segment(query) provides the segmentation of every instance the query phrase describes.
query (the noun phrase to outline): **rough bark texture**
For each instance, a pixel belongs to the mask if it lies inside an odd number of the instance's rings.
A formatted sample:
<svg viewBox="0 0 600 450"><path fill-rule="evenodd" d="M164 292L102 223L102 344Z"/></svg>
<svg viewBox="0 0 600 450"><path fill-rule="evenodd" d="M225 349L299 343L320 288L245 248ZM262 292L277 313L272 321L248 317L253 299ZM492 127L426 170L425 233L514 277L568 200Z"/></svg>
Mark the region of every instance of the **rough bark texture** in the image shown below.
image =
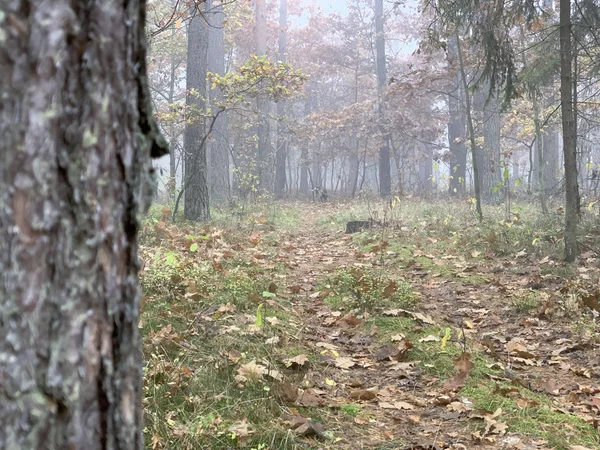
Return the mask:
<svg viewBox="0 0 600 450"><path fill-rule="evenodd" d="M227 111L222 111L216 119L208 146L210 182L210 200L212 205L221 206L227 205L230 200L229 150L228 139L228 122ZM208 71L216 74L225 75L224 22L225 16L221 0L209 0L207 10L211 11L208 21L212 25L209 29ZM217 105L223 102L224 98L221 89L214 89L209 92L212 112L214 114L221 108Z"/></svg>
<svg viewBox="0 0 600 450"><path fill-rule="evenodd" d="M186 77L186 104L191 115L191 119L186 126L184 133L184 145L185 159L183 187L184 191L184 215L188 220L197 221L204 221L210 219L206 135L206 129L204 116L206 108L207 90L206 80L207 70L208 32L209 28L199 11L194 10L188 28L188 47Z"/></svg>
<svg viewBox="0 0 600 450"><path fill-rule="evenodd" d="M387 81L387 72L385 48L384 22L383 19L383 0L375 0L375 23L376 39L375 43L376 47L376 67L378 86L378 105L380 117L384 116L384 91ZM391 194L391 176L389 134L383 130L383 142L379 150L379 191L381 196L387 196Z"/></svg>
<svg viewBox="0 0 600 450"><path fill-rule="evenodd" d="M482 158L478 163L480 171L480 181L482 196L482 200L489 202L497 202L501 200L501 191L499 187L502 180L500 162L501 153L500 136L501 119L500 112L500 108L497 95L484 100L483 105L483 133L484 141L481 154ZM487 96L489 88L485 85L482 89L482 93Z"/></svg>
<svg viewBox="0 0 600 450"><path fill-rule="evenodd" d="M0 448L7 450L48 450L142 449L142 381L140 339L138 328L139 291L138 284L138 232L142 210L150 199L150 156L166 154L166 144L153 124L145 70L144 1L103 2L91 0L57 0L47 1L3 0L0 23L0 302Z"/></svg>
<svg viewBox="0 0 600 450"><path fill-rule="evenodd" d="M464 195L465 191L466 179L467 150L466 147L466 119L461 99L462 91L460 73L458 66L457 43L456 38L452 37L449 41L448 46L448 58L449 70L453 74L448 97L449 118L448 125L448 133L450 156L450 164L451 176L449 184L449 191L451 195Z"/></svg>
<svg viewBox="0 0 600 450"><path fill-rule="evenodd" d="M284 118L286 111L286 102L282 100L277 103L277 114L279 118L277 134L277 144L275 170L276 170L275 179L275 193L278 198L283 197L286 186L286 162L288 143ZM280 0L279 34L278 49L278 59L282 62L286 62L287 42L287 0Z"/></svg>
<svg viewBox="0 0 600 450"><path fill-rule="evenodd" d="M569 1L561 1L560 6L560 46L561 68L561 104L565 174L566 201L565 210L565 229L564 233L565 245L565 260L572 263L577 257L577 229L579 202L579 190L577 176L576 131L573 110L572 73L571 26L571 6Z"/></svg>

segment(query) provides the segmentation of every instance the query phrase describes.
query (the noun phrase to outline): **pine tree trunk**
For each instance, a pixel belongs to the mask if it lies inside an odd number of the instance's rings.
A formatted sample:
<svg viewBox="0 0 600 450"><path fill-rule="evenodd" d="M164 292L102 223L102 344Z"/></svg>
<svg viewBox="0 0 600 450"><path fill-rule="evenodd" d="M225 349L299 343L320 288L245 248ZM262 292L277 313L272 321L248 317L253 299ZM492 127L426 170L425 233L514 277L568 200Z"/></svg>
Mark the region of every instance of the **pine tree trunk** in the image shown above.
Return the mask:
<svg viewBox="0 0 600 450"><path fill-rule="evenodd" d="M483 112L483 131L484 143L482 151L483 157L479 165L481 182L482 200L490 202L499 202L501 198L500 186L502 181L500 163L501 154L500 135L501 120L500 109L497 94L484 101ZM482 90L486 95L489 89L485 86Z"/></svg>
<svg viewBox="0 0 600 450"><path fill-rule="evenodd" d="M579 202L579 190L577 176L576 136L575 121L573 111L572 68L571 29L571 7L569 1L562 1L560 5L560 47L561 69L561 104L563 139L563 147L565 170L566 203L565 208L565 229L564 233L565 245L565 261L574 262L577 257L577 230Z"/></svg>
<svg viewBox="0 0 600 450"><path fill-rule="evenodd" d="M208 26L196 7L192 7L193 16L188 27L188 48L186 74L186 101L189 117L184 133L185 173L183 184L185 209L184 214L186 219L194 221L205 221L210 219L208 180L208 174L205 118L207 93L206 78L207 74Z"/></svg>
<svg viewBox="0 0 600 450"><path fill-rule="evenodd" d="M0 51L0 274L0 448L10 450L91 450L142 449L142 369L138 321L140 297L138 282L138 232L143 208L151 198L150 156L165 155L167 146L153 122L146 76L145 1L130 0L124 3L71 0L32 3L16 0L3 2L2 43Z"/></svg>

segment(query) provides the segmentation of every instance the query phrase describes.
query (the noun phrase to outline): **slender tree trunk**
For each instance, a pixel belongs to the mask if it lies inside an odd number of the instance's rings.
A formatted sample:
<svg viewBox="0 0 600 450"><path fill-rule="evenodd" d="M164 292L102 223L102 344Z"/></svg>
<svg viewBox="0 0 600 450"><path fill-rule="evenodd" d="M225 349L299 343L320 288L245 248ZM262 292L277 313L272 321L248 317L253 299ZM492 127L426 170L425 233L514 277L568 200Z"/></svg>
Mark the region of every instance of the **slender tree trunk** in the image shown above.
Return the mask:
<svg viewBox="0 0 600 450"><path fill-rule="evenodd" d="M479 221L483 221L483 217L481 205L481 199L479 179L479 173L477 161L477 146L475 138L475 131L472 118L471 102L465 70L461 46L460 38L457 31L456 35L458 59L459 59L459 65L465 98L467 118L467 123L471 145L471 149L473 172L473 179L476 207L476 211Z"/></svg>
<svg viewBox="0 0 600 450"><path fill-rule="evenodd" d="M272 162L269 119L270 111L270 104L269 99L261 95L257 98L258 120L257 132L258 136L257 159L257 165L260 187L268 191L273 191ZM267 54L267 21L266 0L255 0L255 26L254 30L256 50L256 56L263 56Z"/></svg>
<svg viewBox="0 0 600 450"><path fill-rule="evenodd" d="M275 177L275 197L282 198L285 191L286 181L286 163L288 143L286 135L285 117L286 107L286 102L282 100L277 103L278 126L276 160L275 168L276 172ZM280 0L279 35L278 47L279 59L280 62L286 62L287 42L287 0Z"/></svg>
<svg viewBox="0 0 600 450"><path fill-rule="evenodd" d="M558 146L558 134L554 125L550 124L546 129L546 132L542 135L544 164L545 164L544 171L544 195L546 196L551 195L553 190L556 189L558 182L559 151Z"/></svg>
<svg viewBox="0 0 600 450"><path fill-rule="evenodd" d="M537 158L539 163L537 167L537 189L540 200L540 204L543 214L547 214L548 212L544 190L545 183L544 182L544 165L543 144L543 140L540 119L539 104L536 92L532 92L533 114L536 142L535 141Z"/></svg>
<svg viewBox="0 0 600 450"><path fill-rule="evenodd" d="M448 50L448 63L450 72L453 73L450 91L448 95L448 106L449 112L448 133L450 156L450 171L449 194L458 196L465 194L466 176L467 152L466 147L466 123L464 109L461 102L462 90L460 76L460 72L457 67L457 39L453 37L449 39Z"/></svg>
<svg viewBox="0 0 600 450"><path fill-rule="evenodd" d="M501 197L502 176L500 164L501 155L500 134L501 121L500 110L497 94L485 100L483 108L483 119L484 123L483 128L484 145L481 154L483 156L478 167L480 171L482 196L484 200L495 202L499 202ZM483 92L487 92L490 90L484 87Z"/></svg>
<svg viewBox="0 0 600 450"><path fill-rule="evenodd" d="M309 169L310 157L309 150L306 146L302 146L300 161L301 166L300 181L300 194L308 195L310 190L309 183ZM305 99L304 106L304 116L310 115L313 111L313 107L314 97L311 90L309 85L307 90L308 92L307 98Z"/></svg>
<svg viewBox="0 0 600 450"><path fill-rule="evenodd" d="M208 33L209 28L198 10L192 8L193 14L188 27L188 41L186 94L186 103L191 119L187 123L184 134L185 172L182 189L184 190L184 214L186 219L194 221L205 221L210 219L207 158L205 133L206 123L205 119L207 90L206 82L207 68Z"/></svg>
<svg viewBox="0 0 600 450"><path fill-rule="evenodd" d="M386 64L385 41L383 13L383 0L375 0L376 61L376 67L378 86L378 107L380 122L383 123L384 115L384 92L387 81L387 69ZM389 139L389 134L381 125L381 129L383 136L383 142L379 150L379 192L382 197L391 195L391 176Z"/></svg>
<svg viewBox="0 0 600 450"><path fill-rule="evenodd" d="M0 448L10 450L91 450L142 449L142 363L138 322L140 299L138 276L138 233L144 206L149 204L152 192L150 156L166 155L167 146L153 122L146 73L145 2L133 0L123 4L85 0L66 0L46 2L3 1L2 10L0 68L0 274Z"/></svg>
<svg viewBox="0 0 600 450"><path fill-rule="evenodd" d="M299 192L302 194L308 195L309 191L308 172L308 160L309 156L307 147L303 147L301 152L300 163L300 181Z"/></svg>
<svg viewBox="0 0 600 450"><path fill-rule="evenodd" d="M169 156L169 175L168 194L170 199L174 200L176 196L177 180L177 157L175 149L177 140L175 124L171 124L170 129L170 141L169 146L171 150ZM173 108L175 99L176 69L176 62L174 52L171 50L170 57L170 69L169 92L168 97L169 107ZM176 30L174 23L172 27L171 37L175 36Z"/></svg>
<svg viewBox="0 0 600 450"><path fill-rule="evenodd" d="M418 165L419 174L419 178L421 183L421 194L427 194L431 193L433 186L432 181L433 171L433 167L431 155L431 151L428 149L426 144L418 144L421 148L421 154Z"/></svg>
<svg viewBox="0 0 600 450"><path fill-rule="evenodd" d="M579 191L577 176L576 131L573 107L571 29L571 6L569 1L560 1L560 48L561 70L561 102L563 145L565 172L566 202L565 209L565 229L564 233L565 245L565 261L574 262L578 255L577 242L577 234Z"/></svg>
<svg viewBox="0 0 600 450"><path fill-rule="evenodd" d="M214 124L211 138L208 142L209 169L210 201L211 205L224 206L229 203L231 194L229 164L228 125L227 111L221 111ZM210 24L208 40L208 71L220 75L225 75L224 23L225 15L223 8L222 0L209 0L207 4L207 11L212 11L207 19ZM209 93L211 109L213 113L221 109L220 105L224 100L222 92L218 89L211 89Z"/></svg>

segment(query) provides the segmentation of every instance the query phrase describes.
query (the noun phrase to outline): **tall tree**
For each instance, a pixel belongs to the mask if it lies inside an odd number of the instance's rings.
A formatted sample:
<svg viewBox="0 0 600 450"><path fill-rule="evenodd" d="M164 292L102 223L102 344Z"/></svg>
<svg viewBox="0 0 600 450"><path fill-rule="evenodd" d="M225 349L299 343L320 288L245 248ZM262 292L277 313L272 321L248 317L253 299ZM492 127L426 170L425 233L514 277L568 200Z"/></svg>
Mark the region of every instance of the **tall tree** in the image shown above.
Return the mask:
<svg viewBox="0 0 600 450"><path fill-rule="evenodd" d="M559 12L561 76L561 107L565 172L566 205L565 210L565 229L564 233L565 247L565 261L570 262L576 261L577 253L577 230L579 203L579 189L577 175L576 130L573 103L572 59L573 59L571 40L571 6L570 1L560 1Z"/></svg>
<svg viewBox="0 0 600 450"><path fill-rule="evenodd" d="M208 92L212 116L218 114L212 125L212 131L208 145L210 199L211 205L222 206L226 205L230 199L229 149L228 138L228 118L226 110L221 110L224 102L224 95L220 89L212 89ZM208 72L224 76L225 70L224 22L225 16L222 0L208 0L207 9L210 13L207 18L210 25L209 29L208 58Z"/></svg>
<svg viewBox="0 0 600 450"><path fill-rule="evenodd" d="M257 148L257 161L259 182L261 187L268 190L272 189L272 155L269 120L270 110L270 103L268 98L264 94L257 96L257 108L259 114L257 132L258 137ZM256 55L261 56L267 55L267 11L266 0L255 0L255 26L254 31Z"/></svg>
<svg viewBox="0 0 600 450"><path fill-rule="evenodd" d="M476 211L479 221L483 221L483 217L481 203L481 194L479 170L478 151L478 147L475 135L475 129L473 121L471 95L469 91L469 87L466 73L462 47L458 29L455 33L455 35L457 46L457 51L460 74L462 82L465 99L465 104L467 120L467 129L471 146L471 150L473 173L473 179Z"/></svg>
<svg viewBox="0 0 600 450"><path fill-rule="evenodd" d="M466 122L464 109L462 105L462 96L461 73L458 66L458 45L456 36L450 36L448 42L448 63L450 82L450 88L448 94L448 109L449 113L448 126L448 135L450 155L450 174L449 191L451 195L462 195L465 191L467 158L466 141Z"/></svg>
<svg viewBox="0 0 600 450"><path fill-rule="evenodd" d="M191 16L188 28L188 48L186 74L186 102L188 117L184 134L185 169L182 190L184 194L184 214L186 219L194 221L205 221L210 219L208 179L206 122L207 74L207 59L209 31L208 25L203 16L203 11L199 8L207 6L194 3L190 12Z"/></svg>
<svg viewBox="0 0 600 450"><path fill-rule="evenodd" d="M288 141L286 135L286 124L285 120L286 108L286 102L282 100L277 103L277 114L279 119L278 124L276 157L275 168L276 172L275 177L275 193L278 198L282 197L284 193L286 185L286 161L288 145ZM287 58L286 54L287 50L287 37L288 11L287 0L280 0L279 10L279 29L278 52L278 58L280 62L286 62Z"/></svg>
<svg viewBox="0 0 600 450"><path fill-rule="evenodd" d="M375 0L375 26L376 38L375 42L376 50L376 64L378 95L378 108L381 121L384 114L384 92L387 81L387 71L385 45L384 23L383 10L383 0ZM389 133L382 128L383 140L379 150L379 191L381 196L387 196L391 194L391 180L390 151L389 144L390 140Z"/></svg>
<svg viewBox="0 0 600 450"><path fill-rule="evenodd" d="M492 93L487 99L483 99L482 103L483 137L483 146L479 148L480 152L477 155L481 157L478 163L481 190L483 200L488 201L497 201L500 196L494 193L498 191L498 187L502 180L500 163L501 155L500 133L501 123L500 107L497 93ZM487 94L488 90L483 87L482 92Z"/></svg>
<svg viewBox="0 0 600 450"><path fill-rule="evenodd" d="M7 449L142 449L142 370L138 321L140 298L138 279L138 232L144 205L149 205L151 156L162 156L168 148L153 122L146 75L145 0L132 0L125 3L72 0L28 2L15 0L2 2L0 61L0 205L0 337L0 447Z"/></svg>

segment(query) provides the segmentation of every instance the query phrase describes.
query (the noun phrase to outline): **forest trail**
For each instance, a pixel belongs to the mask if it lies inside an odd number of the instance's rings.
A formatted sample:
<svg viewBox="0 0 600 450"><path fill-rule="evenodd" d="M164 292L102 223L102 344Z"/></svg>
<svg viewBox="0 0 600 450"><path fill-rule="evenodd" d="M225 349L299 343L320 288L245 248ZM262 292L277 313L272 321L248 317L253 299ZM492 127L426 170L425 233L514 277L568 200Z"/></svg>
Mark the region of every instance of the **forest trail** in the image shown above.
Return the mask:
<svg viewBox="0 0 600 450"><path fill-rule="evenodd" d="M292 300L294 314L301 327L294 347L305 352L290 358L290 377L275 390L280 400L294 406L324 409L323 423L307 425L302 415L289 414L288 420L308 435L330 431L337 441L331 448L372 449L512 448L517 449L559 448L561 444L542 439L552 435L553 424L535 431L528 427L537 426L534 419L528 420L527 415L546 408L554 415L577 416L597 428L597 413L600 400L598 342L583 335L575 336L569 326L551 320L558 303L551 295L543 294L541 302L530 306L526 297L534 288L549 292L560 290L561 280L557 277L541 277L540 267L522 267L510 272L501 260L475 264L453 255L424 255L416 249L407 260L393 251L385 251L387 236L394 231L373 230L369 252L358 248L352 236L339 231L326 231L316 223L323 215L305 214L297 231L287 236L283 245L287 269L284 285ZM369 305L370 298L362 304L356 297L373 288L377 295L387 295L383 291L396 289L399 282L409 283L418 302L407 309L393 303ZM335 274L354 277L355 292L339 292ZM510 291L526 292L521 304L510 301ZM566 435L581 433L574 425L567 425ZM308 354L316 358L316 363L303 367ZM427 265L417 262L415 258L431 259L434 264ZM365 310L348 311L357 301ZM380 279L384 285L373 287ZM485 389L495 389L487 395Z"/></svg>
<svg viewBox="0 0 600 450"><path fill-rule="evenodd" d="M550 258L533 257L518 249L515 256L497 256L490 247L457 245L437 232L404 223L350 235L344 233L346 216L367 219L344 205L294 204L273 221L258 214L239 226L223 228L216 224L195 229L159 220L146 238L142 252L147 262L142 278L146 292L142 326L148 370L146 388L148 438L154 448L231 448L231 436L235 437L236 448L261 449L505 449L600 449L597 430L600 407L600 357L596 319L581 302L595 309L598 296L594 287L600 271L592 258L571 272Z"/></svg>

